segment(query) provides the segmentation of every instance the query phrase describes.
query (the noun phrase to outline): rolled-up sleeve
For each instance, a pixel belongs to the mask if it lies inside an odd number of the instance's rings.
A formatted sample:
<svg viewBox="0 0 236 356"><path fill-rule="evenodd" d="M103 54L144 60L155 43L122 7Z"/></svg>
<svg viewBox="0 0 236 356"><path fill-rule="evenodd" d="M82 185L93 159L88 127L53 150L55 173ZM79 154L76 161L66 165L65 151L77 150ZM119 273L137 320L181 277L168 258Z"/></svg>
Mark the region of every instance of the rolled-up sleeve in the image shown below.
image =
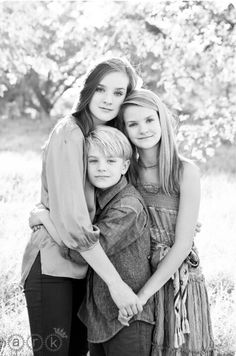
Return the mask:
<svg viewBox="0 0 236 356"><path fill-rule="evenodd" d="M99 230L94 228L91 222L85 194L84 151L84 137L79 127L70 127L66 130L60 127L55 129L50 138L45 154L45 167L49 204L50 216L56 228L60 238L65 245L73 250L84 251L94 247L98 241L99 235Z"/></svg>

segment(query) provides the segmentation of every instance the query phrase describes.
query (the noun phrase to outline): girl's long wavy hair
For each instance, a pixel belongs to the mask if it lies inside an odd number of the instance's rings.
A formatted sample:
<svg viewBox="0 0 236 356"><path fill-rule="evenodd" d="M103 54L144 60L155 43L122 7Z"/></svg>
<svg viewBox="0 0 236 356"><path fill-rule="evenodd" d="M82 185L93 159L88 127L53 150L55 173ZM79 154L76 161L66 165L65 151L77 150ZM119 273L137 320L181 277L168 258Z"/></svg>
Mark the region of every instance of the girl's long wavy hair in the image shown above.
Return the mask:
<svg viewBox="0 0 236 356"><path fill-rule="evenodd" d="M133 67L127 59L113 57L100 62L91 68L87 74L82 90L81 90L78 102L75 106L75 112L72 113L72 115L75 119L76 123L80 128L85 136L94 129L94 125L93 121L92 116L89 109L89 104L96 89L98 85L105 75L112 72L119 72L123 73L127 75L129 79L129 83L127 88L127 92L126 96L136 87L138 80L138 76L135 71ZM109 123L110 126L114 126L115 118Z"/></svg>
<svg viewBox="0 0 236 356"><path fill-rule="evenodd" d="M151 108L157 112L160 121L161 131L161 138L159 144L159 149L157 150L158 170L160 186L162 192L168 195L179 192L179 184L183 163L183 158L179 155L175 138L174 127L174 120L167 108L157 95L151 91L146 89L141 89L137 90L134 90L125 100L121 107L116 127L118 128L128 136L125 125L124 118L124 112L126 107L130 105L134 105L147 108ZM139 175L138 154L137 148L132 143L133 153L129 173L129 180L135 185L137 184Z"/></svg>

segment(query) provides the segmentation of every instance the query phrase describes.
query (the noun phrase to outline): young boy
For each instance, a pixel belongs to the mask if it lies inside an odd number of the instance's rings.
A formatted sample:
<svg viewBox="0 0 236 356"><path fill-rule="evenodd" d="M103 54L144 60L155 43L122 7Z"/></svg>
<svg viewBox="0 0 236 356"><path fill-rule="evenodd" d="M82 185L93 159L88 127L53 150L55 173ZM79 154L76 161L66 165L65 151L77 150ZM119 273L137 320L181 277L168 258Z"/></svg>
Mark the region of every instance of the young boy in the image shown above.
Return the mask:
<svg viewBox="0 0 236 356"><path fill-rule="evenodd" d="M100 230L100 243L124 281L137 293L145 283L151 275L149 263L150 245L150 239L148 223L148 215L141 196L133 186L127 183L125 175L129 167L129 161L132 155L132 148L127 138L117 129L106 126L98 126L87 139L88 157L88 177L92 185L96 186L97 211L94 223ZM90 356L97 356L146 356L150 355L151 340L154 321L153 301L151 300L143 307L143 311L132 318L129 327L124 327L118 320L118 310L111 297L108 288L101 278L90 268L87 278L87 297L80 309L79 316L88 328L88 340L90 344ZM79 254L76 251L70 250L70 256L75 262Z"/></svg>

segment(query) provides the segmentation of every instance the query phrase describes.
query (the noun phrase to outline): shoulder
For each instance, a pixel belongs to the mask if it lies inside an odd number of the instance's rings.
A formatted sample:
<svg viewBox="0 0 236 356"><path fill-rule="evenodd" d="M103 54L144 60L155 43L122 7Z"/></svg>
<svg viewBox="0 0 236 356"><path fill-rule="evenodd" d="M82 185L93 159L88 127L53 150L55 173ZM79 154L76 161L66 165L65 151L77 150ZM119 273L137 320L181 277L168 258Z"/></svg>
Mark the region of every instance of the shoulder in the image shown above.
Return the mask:
<svg viewBox="0 0 236 356"><path fill-rule="evenodd" d="M180 189L185 187L186 186L190 185L194 186L195 184L199 184L200 180L200 170L198 166L193 162L189 160L183 160L182 163L183 167L182 172L180 183Z"/></svg>
<svg viewBox="0 0 236 356"><path fill-rule="evenodd" d="M189 177L200 176L200 170L199 168L193 161L189 160L184 160L182 161L183 167L183 177Z"/></svg>
<svg viewBox="0 0 236 356"><path fill-rule="evenodd" d="M62 138L66 140L69 140L68 142L74 141L76 142L80 142L84 140L84 137L82 132L80 128L76 123L73 117L74 116L69 115L58 121L58 122L55 126L52 132L53 139ZM66 141L64 142L67 143Z"/></svg>

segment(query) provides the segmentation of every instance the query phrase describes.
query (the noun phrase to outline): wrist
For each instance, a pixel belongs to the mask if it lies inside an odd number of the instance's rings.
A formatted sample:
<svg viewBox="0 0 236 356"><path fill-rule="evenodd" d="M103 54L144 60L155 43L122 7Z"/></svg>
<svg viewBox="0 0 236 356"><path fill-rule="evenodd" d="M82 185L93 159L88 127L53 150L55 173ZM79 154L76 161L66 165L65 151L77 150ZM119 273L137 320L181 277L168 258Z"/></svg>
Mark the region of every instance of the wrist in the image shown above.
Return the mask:
<svg viewBox="0 0 236 356"><path fill-rule="evenodd" d="M145 305L150 297L147 293L146 291L141 289L138 294L138 296L140 300L142 305Z"/></svg>
<svg viewBox="0 0 236 356"><path fill-rule="evenodd" d="M118 276L113 278L109 278L106 282L107 285L109 289L117 288L117 286L118 286L125 283L121 278L119 275Z"/></svg>

